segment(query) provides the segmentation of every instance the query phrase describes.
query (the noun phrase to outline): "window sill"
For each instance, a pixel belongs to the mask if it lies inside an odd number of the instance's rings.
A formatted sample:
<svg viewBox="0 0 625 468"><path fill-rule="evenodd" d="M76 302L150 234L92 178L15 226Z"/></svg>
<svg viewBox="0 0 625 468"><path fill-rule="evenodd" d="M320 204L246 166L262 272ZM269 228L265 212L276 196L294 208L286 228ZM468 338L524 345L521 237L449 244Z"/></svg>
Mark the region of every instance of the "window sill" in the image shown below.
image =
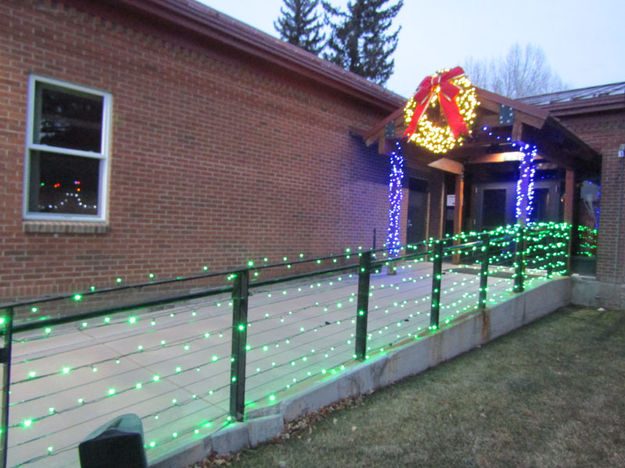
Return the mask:
<svg viewBox="0 0 625 468"><path fill-rule="evenodd" d="M76 222L71 222L67 221L63 222L53 221L23 221L23 230L27 233L47 233L90 234L104 234L109 232L110 228L108 224L102 223Z"/></svg>

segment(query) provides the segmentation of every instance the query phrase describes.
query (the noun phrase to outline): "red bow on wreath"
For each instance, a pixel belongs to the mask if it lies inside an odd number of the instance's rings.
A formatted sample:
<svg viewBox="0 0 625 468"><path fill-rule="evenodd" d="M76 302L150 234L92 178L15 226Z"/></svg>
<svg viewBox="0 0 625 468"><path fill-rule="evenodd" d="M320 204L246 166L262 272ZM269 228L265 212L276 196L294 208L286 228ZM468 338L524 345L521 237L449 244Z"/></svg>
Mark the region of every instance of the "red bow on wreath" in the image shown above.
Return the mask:
<svg viewBox="0 0 625 468"><path fill-rule="evenodd" d="M419 121L423 115L438 89L438 98L442 109L446 117L452 133L455 139L462 134L469 134L468 128L459 110L455 99L460 92L460 88L450 81L464 75L464 70L460 67L455 67L449 71L426 77L419 86L413 98L416 104L411 121L403 136L409 136L413 134Z"/></svg>

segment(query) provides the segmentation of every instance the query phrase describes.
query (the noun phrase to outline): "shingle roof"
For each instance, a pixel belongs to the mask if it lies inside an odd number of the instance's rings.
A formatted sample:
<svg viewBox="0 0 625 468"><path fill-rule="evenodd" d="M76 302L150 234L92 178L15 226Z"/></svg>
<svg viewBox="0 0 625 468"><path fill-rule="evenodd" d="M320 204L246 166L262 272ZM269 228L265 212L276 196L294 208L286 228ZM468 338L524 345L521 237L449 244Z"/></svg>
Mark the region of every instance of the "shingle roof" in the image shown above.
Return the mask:
<svg viewBox="0 0 625 468"><path fill-rule="evenodd" d="M616 83L563 91L526 97L517 100L534 105L543 106L555 103L577 101L589 99L594 99L607 96L612 96L621 94L625 94L625 82Z"/></svg>

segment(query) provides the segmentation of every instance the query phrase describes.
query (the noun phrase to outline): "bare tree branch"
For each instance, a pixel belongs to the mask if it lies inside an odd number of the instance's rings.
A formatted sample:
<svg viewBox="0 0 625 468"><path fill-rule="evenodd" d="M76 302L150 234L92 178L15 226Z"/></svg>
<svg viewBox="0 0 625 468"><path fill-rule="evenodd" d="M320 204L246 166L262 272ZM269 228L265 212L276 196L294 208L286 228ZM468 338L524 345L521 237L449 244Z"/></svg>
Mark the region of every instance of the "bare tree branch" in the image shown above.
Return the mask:
<svg viewBox="0 0 625 468"><path fill-rule="evenodd" d="M465 61L464 68L469 77L475 85L512 98L516 98L558 91L566 88L566 86L557 74L552 71L548 64L544 51L538 46L527 44L524 48L518 44L514 44L503 58L487 60L470 58Z"/></svg>

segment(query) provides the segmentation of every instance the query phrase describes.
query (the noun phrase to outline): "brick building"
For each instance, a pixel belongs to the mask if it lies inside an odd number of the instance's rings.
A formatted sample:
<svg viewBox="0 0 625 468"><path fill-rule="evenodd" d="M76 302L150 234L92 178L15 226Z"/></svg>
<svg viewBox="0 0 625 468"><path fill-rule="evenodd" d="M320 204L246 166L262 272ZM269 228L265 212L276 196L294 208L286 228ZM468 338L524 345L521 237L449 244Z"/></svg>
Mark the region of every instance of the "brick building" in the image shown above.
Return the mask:
<svg viewBox="0 0 625 468"><path fill-rule="evenodd" d="M3 300L113 285L119 276L126 283L145 281L150 273L161 278L236 267L253 258L337 253L349 246L371 246L375 229L381 244L386 230L388 162L359 137L365 130L402 103L404 98L191 0L103 0L93 1L8 0L0 3L1 52L0 69L3 109L0 115L0 206L0 296Z"/></svg>
<svg viewBox="0 0 625 468"><path fill-rule="evenodd" d="M522 100L527 103L538 106L550 112L586 142L600 153L602 158L600 205L597 254L596 284L586 284L590 291L589 296L593 303L609 307L625 308L625 208L624 204L625 190L625 82L617 83L531 97Z"/></svg>
<svg viewBox="0 0 625 468"><path fill-rule="evenodd" d="M399 113L406 99L192 0L7 0L0 3L0 89L4 104L0 117L0 301L109 286L119 277L126 283L144 282L150 274L165 278L242 266L248 259L327 255L360 246L382 245L388 225L388 161L385 131L401 134ZM623 93L615 107L565 113L551 104L514 101L480 90L483 110L480 123L495 124L501 109L512 109L517 119L501 127L512 137L543 143L558 183L544 182L546 193L563 200L563 186L574 183L567 171L576 167L580 174L598 172L598 152L605 156L601 219L610 219L600 237L598 280L623 283L622 259L625 242L615 210L622 210L618 174L617 146L623 142ZM472 191L493 189L479 175L492 168L492 142L482 140L478 154L459 151L457 158L470 169L463 175L431 163L433 159L411 148L406 153L407 174L401 224L402 241L488 226ZM567 200L549 206L549 219L573 218L573 195ZM446 207L451 194L468 199L463 209ZM621 238L617 259L609 251L615 238ZM513 176L517 162L506 161L506 177Z"/></svg>

